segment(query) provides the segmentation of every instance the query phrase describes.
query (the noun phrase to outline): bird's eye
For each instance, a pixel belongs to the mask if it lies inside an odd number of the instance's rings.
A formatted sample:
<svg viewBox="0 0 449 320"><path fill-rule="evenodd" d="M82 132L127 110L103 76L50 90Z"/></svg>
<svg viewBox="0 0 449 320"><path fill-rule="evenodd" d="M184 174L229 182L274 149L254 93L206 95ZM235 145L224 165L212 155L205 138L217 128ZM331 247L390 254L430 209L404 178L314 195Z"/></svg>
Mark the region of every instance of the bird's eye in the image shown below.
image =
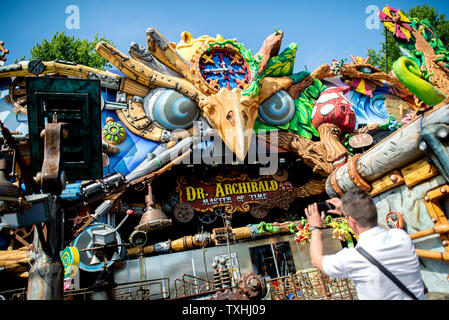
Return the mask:
<svg viewBox="0 0 449 320"><path fill-rule="evenodd" d="M364 66L356 66L356 69L358 69L358 71L366 74L370 74L374 72L373 71L369 66L362 65Z"/></svg>
<svg viewBox="0 0 449 320"><path fill-rule="evenodd" d="M144 109L147 116L159 126L165 129L171 130L182 129L186 129L192 127L194 121L199 117L200 111L198 107L194 102L175 90L162 88L157 88L150 91L144 99Z"/></svg>
<svg viewBox="0 0 449 320"><path fill-rule="evenodd" d="M262 120L267 123L271 125L280 125L284 124L288 122L293 118L295 111L295 105L293 100L289 94L285 91L281 90L262 103L259 107L259 115Z"/></svg>

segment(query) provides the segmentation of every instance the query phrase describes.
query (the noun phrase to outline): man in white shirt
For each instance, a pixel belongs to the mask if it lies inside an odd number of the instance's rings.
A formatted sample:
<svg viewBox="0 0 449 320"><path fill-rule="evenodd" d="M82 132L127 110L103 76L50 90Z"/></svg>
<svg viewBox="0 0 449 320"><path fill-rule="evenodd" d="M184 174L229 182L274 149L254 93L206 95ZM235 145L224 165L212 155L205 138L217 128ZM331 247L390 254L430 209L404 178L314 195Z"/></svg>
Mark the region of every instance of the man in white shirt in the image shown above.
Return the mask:
<svg viewBox="0 0 449 320"><path fill-rule="evenodd" d="M410 238L404 230L396 229L385 230L377 225L377 211L373 201L369 196L362 192L345 193L341 199L334 198L327 201L336 207L328 213L337 213L346 217L348 225L358 236L357 247L361 247L377 260L394 275L419 299L425 299L424 289L419 266L419 261ZM305 213L312 230L310 249L311 260L313 265L327 275L334 278L349 278L354 282L359 300L401 300L412 299L381 271L354 248L345 248L333 255L323 255L322 234L320 229L323 224L325 215L318 212L317 204L315 203L305 208Z"/></svg>

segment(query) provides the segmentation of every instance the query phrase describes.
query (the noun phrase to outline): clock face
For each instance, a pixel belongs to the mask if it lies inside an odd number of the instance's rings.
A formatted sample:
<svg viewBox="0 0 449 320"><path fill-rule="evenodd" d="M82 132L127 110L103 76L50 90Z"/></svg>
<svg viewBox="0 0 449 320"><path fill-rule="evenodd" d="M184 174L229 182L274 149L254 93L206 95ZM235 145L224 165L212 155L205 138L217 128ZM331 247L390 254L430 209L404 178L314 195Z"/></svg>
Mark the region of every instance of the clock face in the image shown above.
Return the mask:
<svg viewBox="0 0 449 320"><path fill-rule="evenodd" d="M202 55L199 62L199 66L202 78L211 88L218 91L222 88L226 88L230 90L236 88L245 89L251 80L251 72L248 64L238 51L222 48L213 48Z"/></svg>

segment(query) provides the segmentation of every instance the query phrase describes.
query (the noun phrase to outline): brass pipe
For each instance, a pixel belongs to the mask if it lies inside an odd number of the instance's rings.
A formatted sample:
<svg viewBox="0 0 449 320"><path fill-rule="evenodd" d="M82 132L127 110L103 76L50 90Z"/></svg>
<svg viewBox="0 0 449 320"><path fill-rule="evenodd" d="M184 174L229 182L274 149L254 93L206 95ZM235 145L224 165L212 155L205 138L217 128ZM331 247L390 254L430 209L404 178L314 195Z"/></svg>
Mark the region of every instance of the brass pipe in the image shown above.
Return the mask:
<svg viewBox="0 0 449 320"><path fill-rule="evenodd" d="M415 249L415 251L420 258L426 258L430 259L446 261L449 262L449 251L440 252L438 251L433 251L421 249Z"/></svg>
<svg viewBox="0 0 449 320"><path fill-rule="evenodd" d="M150 246L142 247L135 247L127 249L127 256L131 255L140 254L151 254L155 252L155 246L153 245L148 245Z"/></svg>
<svg viewBox="0 0 449 320"><path fill-rule="evenodd" d="M427 229L413 233L409 235L412 240L424 237L430 235L438 233L439 234L444 233L448 233L449 231L449 224L443 224L441 225L437 225L432 228Z"/></svg>

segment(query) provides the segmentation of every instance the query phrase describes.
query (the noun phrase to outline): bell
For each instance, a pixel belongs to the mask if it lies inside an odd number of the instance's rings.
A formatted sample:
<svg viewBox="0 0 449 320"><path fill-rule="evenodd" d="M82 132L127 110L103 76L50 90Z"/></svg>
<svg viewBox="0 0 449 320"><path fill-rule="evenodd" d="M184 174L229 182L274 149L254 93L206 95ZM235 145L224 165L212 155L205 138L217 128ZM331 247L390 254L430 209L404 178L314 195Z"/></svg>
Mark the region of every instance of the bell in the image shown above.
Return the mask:
<svg viewBox="0 0 449 320"><path fill-rule="evenodd" d="M10 182L7 176L6 170L10 170L9 161L5 159L1 159L0 162L0 200L17 202L23 195L19 187Z"/></svg>
<svg viewBox="0 0 449 320"><path fill-rule="evenodd" d="M172 224L172 220L167 217L164 212L160 210L153 207L152 191L150 183L148 185L148 193L145 197L146 206L146 210L142 216L137 227L135 229L139 231L145 231L157 230L162 229Z"/></svg>

